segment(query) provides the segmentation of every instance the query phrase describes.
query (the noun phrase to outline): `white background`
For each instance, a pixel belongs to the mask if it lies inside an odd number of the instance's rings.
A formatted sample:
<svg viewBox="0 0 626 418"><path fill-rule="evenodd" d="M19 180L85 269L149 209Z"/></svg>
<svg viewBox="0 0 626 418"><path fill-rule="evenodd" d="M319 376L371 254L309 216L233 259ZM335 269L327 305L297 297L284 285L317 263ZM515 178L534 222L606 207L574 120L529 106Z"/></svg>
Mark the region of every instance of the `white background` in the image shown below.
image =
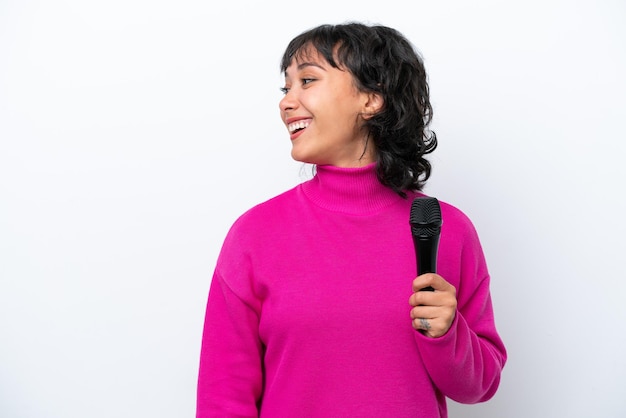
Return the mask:
<svg viewBox="0 0 626 418"><path fill-rule="evenodd" d="M626 417L625 198L626 82L626 6L623 1L490 1L436 2L414 1L215 2L194 0L56 0L0 0L0 415L4 418L192 417L195 412L195 385L205 305L212 269L228 227L243 210L308 178L289 156L289 140L278 116L280 56L291 37L317 24L359 20L390 25L402 31L422 51L429 74L439 148L433 156L434 174L425 191L463 209L475 221L490 265L497 324L510 354L498 394L488 403L471 406L451 404L451 417L489 418Z"/></svg>

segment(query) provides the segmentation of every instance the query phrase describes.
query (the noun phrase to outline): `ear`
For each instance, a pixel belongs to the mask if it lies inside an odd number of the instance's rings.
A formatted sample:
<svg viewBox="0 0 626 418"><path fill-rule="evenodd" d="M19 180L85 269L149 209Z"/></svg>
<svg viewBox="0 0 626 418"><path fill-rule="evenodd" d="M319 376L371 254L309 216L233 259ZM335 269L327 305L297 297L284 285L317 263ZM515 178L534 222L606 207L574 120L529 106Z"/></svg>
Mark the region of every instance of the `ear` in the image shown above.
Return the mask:
<svg viewBox="0 0 626 418"><path fill-rule="evenodd" d="M376 114L383 108L384 102L382 96L378 93L371 92L366 94L367 95L363 110L361 116L366 120L372 117Z"/></svg>

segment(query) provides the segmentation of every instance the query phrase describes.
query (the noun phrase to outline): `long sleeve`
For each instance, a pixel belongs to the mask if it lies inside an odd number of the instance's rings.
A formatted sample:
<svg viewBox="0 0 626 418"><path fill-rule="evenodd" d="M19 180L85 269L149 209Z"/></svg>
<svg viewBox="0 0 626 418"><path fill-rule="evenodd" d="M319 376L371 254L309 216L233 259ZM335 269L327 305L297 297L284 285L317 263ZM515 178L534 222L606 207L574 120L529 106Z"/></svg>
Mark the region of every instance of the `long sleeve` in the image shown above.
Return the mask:
<svg viewBox="0 0 626 418"><path fill-rule="evenodd" d="M197 418L220 417L258 417L258 405L262 390L262 346L258 337L258 313L229 287L216 271L212 279L206 313L199 370L197 404Z"/></svg>
<svg viewBox="0 0 626 418"><path fill-rule="evenodd" d="M490 280L481 246L476 232L468 219L463 214L450 212L449 216L455 216L464 222L457 223L464 228L457 227L454 237L444 237L450 241L456 241L444 247L443 262L440 268L445 279L447 274L457 289L457 313L451 328L444 336L432 339L416 332L416 341L427 370L436 387L446 396L460 403L474 403L486 401L494 395L499 385L501 372L506 360L506 350L496 330L489 287ZM446 266L449 259L455 261Z"/></svg>
<svg viewBox="0 0 626 418"><path fill-rule="evenodd" d="M315 178L254 207L238 218L228 233L219 256L209 292L198 379L197 418L222 417L290 418L294 417L407 418L447 418L446 396L465 403L485 400L495 392L506 354L495 328L489 293L489 277L478 239L470 221L457 209L441 202L444 221L439 251L440 274L457 289L458 312L450 332L438 339L425 338L411 327L408 301L415 272L415 253L408 222L411 204L378 181L374 165L358 168L318 167Z"/></svg>

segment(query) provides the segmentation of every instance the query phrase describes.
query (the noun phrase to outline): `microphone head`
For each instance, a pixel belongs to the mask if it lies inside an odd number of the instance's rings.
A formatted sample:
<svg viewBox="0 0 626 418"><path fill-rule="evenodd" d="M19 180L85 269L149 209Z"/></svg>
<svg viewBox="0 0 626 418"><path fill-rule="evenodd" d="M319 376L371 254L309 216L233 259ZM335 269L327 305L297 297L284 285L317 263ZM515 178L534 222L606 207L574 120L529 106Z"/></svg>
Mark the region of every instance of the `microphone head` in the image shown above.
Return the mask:
<svg viewBox="0 0 626 418"><path fill-rule="evenodd" d="M437 199L433 197L426 197L418 197L413 200L411 208L410 217L411 230L413 235L419 237L431 237L439 235L442 223L441 209Z"/></svg>

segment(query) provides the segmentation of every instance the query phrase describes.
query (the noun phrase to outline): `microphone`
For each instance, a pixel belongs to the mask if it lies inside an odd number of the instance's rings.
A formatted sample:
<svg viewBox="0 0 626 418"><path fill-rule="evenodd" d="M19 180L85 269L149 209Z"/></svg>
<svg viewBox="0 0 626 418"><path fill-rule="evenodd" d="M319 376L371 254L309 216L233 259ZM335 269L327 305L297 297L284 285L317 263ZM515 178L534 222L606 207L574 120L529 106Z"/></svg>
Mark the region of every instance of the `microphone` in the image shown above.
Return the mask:
<svg viewBox="0 0 626 418"><path fill-rule="evenodd" d="M437 256L442 220L440 205L437 199L433 197L416 197L412 203L410 215L410 222L415 250L417 265L417 276L427 273L436 273L437 260ZM431 291L435 290L429 286L420 290Z"/></svg>

